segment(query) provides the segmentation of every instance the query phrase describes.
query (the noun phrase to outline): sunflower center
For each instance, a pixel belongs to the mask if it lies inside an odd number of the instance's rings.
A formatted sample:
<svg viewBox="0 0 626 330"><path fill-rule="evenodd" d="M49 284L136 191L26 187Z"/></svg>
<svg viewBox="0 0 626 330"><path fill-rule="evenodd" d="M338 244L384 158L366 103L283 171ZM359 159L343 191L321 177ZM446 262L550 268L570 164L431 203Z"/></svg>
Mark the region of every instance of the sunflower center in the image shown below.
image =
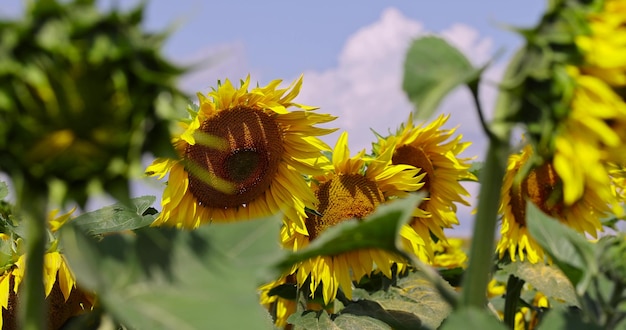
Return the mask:
<svg viewBox="0 0 626 330"><path fill-rule="evenodd" d="M554 217L559 217L563 210L562 195L560 191L561 181L551 163L544 163L544 164L530 171L528 175L520 185L510 190L511 207L516 222L525 227L526 206L525 197L530 200L545 213Z"/></svg>
<svg viewBox="0 0 626 330"><path fill-rule="evenodd" d="M238 106L231 109L221 111L201 124L199 131L202 135L221 141L225 141L226 145L222 148L200 143L188 146L186 150L187 171L189 175L189 190L202 206L218 208L236 207L247 204L265 192L270 186L277 172L284 152L282 131L274 117L262 111L242 106Z"/></svg>
<svg viewBox="0 0 626 330"><path fill-rule="evenodd" d="M330 180L321 184L318 188L316 192L319 202L318 211L322 216L318 216L314 215L307 218L305 222L311 240L315 239L318 235L326 229L346 220L354 218L361 219L365 217L375 210L376 207L384 201L384 197L382 192L376 183L358 174L343 174L337 176Z"/></svg>
<svg viewBox="0 0 626 330"><path fill-rule="evenodd" d="M429 192L431 187L431 180L434 175L434 167L429 157L421 147L416 147L409 145L403 145L395 150L392 160L392 164L400 164L411 165L421 169L420 174L422 171L427 173L423 179L424 184L423 189Z"/></svg>

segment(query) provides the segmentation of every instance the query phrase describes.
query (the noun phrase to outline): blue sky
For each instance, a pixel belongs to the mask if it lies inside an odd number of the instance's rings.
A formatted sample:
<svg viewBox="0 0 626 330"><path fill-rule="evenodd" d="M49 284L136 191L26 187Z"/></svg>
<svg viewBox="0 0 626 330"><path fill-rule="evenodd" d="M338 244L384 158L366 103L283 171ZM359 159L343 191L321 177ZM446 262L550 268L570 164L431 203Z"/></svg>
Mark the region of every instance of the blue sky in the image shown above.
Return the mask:
<svg viewBox="0 0 626 330"><path fill-rule="evenodd" d="M505 51L504 56L489 70L481 98L489 112L496 94L494 87L510 54L521 44L521 38L505 29L506 25L531 26L538 20L545 5L544 1L462 1L328 1L252 1L152 0L147 4L146 27L154 31L176 26L164 50L169 59L182 64L197 64L202 66L181 81L181 87L191 94L197 91L208 91L218 80L227 78L236 81L250 74L253 81L264 84L274 79L284 79L287 83L304 73L304 82L298 102L321 107L318 111L339 116L338 120L327 126L349 131L351 151L369 147L373 139L370 127L382 133L395 129L413 109L400 89L403 57L410 41L421 35L434 33L442 36L458 47L476 64L484 63L500 49ZM460 89L453 93L441 106L439 113L451 113L448 127L460 126L457 131L473 144L463 156L481 158L484 152L484 141L468 91ZM20 0L3 0L0 16L17 17L24 5ZM459 216L463 224L456 232L467 235L471 228L470 208L462 207ZM135 194L160 194L160 187L152 183L135 185ZM138 1L108 0L98 2L104 8L117 4L127 7ZM326 142L333 146L337 133L326 138ZM477 187L470 185L469 189L475 194ZM95 201L93 207L101 205L103 201Z"/></svg>

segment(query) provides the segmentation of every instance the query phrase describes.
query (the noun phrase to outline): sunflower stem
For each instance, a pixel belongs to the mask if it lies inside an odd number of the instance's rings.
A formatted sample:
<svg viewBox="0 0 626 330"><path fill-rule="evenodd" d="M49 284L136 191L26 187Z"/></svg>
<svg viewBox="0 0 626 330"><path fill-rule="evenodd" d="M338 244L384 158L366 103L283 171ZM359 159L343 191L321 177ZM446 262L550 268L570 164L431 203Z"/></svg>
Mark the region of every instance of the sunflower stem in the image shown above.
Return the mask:
<svg viewBox="0 0 626 330"><path fill-rule="evenodd" d="M486 306L487 299L486 294L491 271L493 266L493 257L495 245L495 233L497 221L497 216L500 200L500 193L508 159L510 146L510 133L512 125L507 119L509 115L519 104L517 97L512 91L503 87L498 96L493 121L486 132L489 139L489 144L481 177L479 179L481 183L478 206L474 226L469 255L469 265L464 277L460 304L461 308L471 306L482 308ZM514 81L523 63L524 52L522 48L515 55L509 64L502 81L508 83ZM478 97L477 93L473 93L474 97Z"/></svg>
<svg viewBox="0 0 626 330"><path fill-rule="evenodd" d="M521 292L524 285L525 281L511 274L507 282L505 302L504 313L504 323L511 329L515 329L515 317L517 309L517 303L520 297Z"/></svg>
<svg viewBox="0 0 626 330"><path fill-rule="evenodd" d="M45 321L47 318L43 280L43 269L46 240L46 206L47 200L46 195L32 189L28 183L21 186L18 190L18 197L17 204L27 228L26 247L26 268L24 282L21 287L25 290L18 310L21 329L30 330L45 329Z"/></svg>

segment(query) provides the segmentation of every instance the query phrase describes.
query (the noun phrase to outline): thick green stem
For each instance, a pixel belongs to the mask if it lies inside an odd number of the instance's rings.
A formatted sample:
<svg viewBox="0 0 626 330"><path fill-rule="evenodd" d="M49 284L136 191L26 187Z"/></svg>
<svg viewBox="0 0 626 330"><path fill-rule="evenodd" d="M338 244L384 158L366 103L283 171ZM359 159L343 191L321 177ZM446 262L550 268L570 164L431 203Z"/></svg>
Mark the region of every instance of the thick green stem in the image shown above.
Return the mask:
<svg viewBox="0 0 626 330"><path fill-rule="evenodd" d="M481 308L485 306L486 300L487 285L489 281L489 275L493 266L493 258L496 223L500 197L500 191L505 171L505 164L501 161L506 159L508 152L508 143L491 141L483 167L481 172L485 174L480 177L481 185L479 196L479 204L476 216L469 257L469 265L463 283L461 304L465 306L476 306Z"/></svg>
<svg viewBox="0 0 626 330"><path fill-rule="evenodd" d="M467 307L472 306L483 308L486 304L486 295L489 276L492 269L495 240L495 234L502 182L504 177L509 151L511 124L506 119L517 105L515 97L509 89L501 89L496 105L493 123L488 128L486 133L489 138L489 144L483 168L481 169L479 200L474 226L469 259L469 265L464 277L461 299L461 306ZM523 50L517 53L511 61L503 78L503 84L514 81L518 73L523 60ZM474 93L475 101L478 102L478 94Z"/></svg>
<svg viewBox="0 0 626 330"><path fill-rule="evenodd" d="M520 279L514 275L510 275L507 283L506 292L504 312L504 323L511 329L515 329L515 317L517 310L517 304L520 297L521 292L524 285L525 281Z"/></svg>
<svg viewBox="0 0 626 330"><path fill-rule="evenodd" d="M45 321L47 318L47 312L44 297L43 272L44 257L46 241L46 208L47 198L38 191L33 191L24 185L21 190L18 201L19 211L22 214L24 223L27 227L26 248L26 270L25 277L20 289L22 299L19 306L19 312L21 329L32 330L45 329Z"/></svg>

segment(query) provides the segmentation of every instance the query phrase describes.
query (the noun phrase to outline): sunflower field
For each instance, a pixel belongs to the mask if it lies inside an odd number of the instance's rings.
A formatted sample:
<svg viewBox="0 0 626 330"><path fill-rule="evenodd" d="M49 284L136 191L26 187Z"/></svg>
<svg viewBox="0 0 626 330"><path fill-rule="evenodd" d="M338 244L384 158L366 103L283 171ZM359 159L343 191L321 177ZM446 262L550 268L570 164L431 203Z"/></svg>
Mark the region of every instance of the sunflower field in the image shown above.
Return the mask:
<svg viewBox="0 0 626 330"><path fill-rule="evenodd" d="M335 117L312 105L298 103L298 94L307 87L304 75L289 83L276 79L262 87L250 77L224 77L208 92L191 97L180 90L176 81L190 70L168 62L161 50L171 31L154 34L143 29L145 2L132 9L99 10L95 0L31 0L20 20L0 20L0 170L9 180L0 184L0 326L7 329L626 329L626 108L626 0L550 0L536 27L511 29L526 41L509 62L500 82L493 116L487 116L478 95L488 64L476 68L463 53L438 36L423 36L412 41L404 60L403 89L414 106L389 134L372 133L371 149L350 151L348 134L343 132L332 146L321 138L342 128L332 127ZM462 155L471 142L445 124L454 113L435 115L440 103L457 87L469 90L488 145L485 159ZM463 239L449 233L459 225L458 205L474 207L473 235ZM161 183L163 197L130 195L129 183L137 178ZM88 199L103 191L118 202L89 212L84 209ZM478 196L471 196L464 182L479 183ZM145 156L152 160L148 167L141 164Z"/></svg>

